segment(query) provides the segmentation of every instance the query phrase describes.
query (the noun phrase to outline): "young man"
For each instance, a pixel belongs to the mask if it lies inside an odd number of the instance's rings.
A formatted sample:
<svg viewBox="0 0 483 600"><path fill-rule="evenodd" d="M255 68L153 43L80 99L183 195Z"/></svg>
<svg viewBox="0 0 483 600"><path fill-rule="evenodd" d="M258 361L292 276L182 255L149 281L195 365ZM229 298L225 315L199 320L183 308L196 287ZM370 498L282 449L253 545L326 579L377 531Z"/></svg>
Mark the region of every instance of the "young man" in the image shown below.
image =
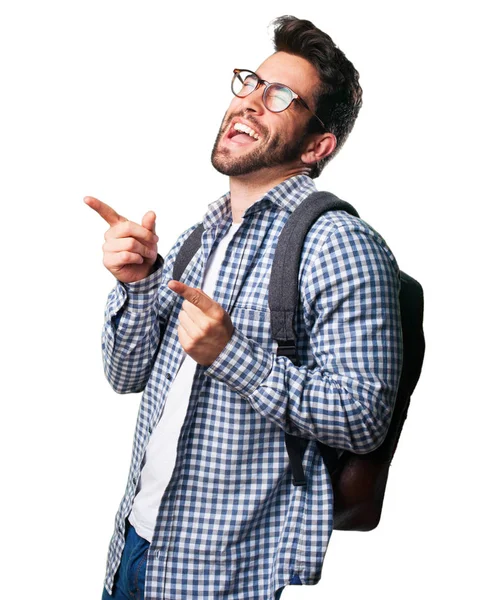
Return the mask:
<svg viewBox="0 0 483 600"><path fill-rule="evenodd" d="M179 249L194 227L183 233L164 261L158 256L154 212L147 213L140 224L131 223L91 196L85 201L110 224L104 247L104 263L119 281L108 299L103 340L105 372L112 386L119 393L144 391L137 422L129 480L117 516L108 557L105 598L188 599L212 598L272 600L289 584L316 584L332 529L332 491L329 475L314 442L363 453L375 448L383 439L390 419L402 362L398 298L399 282L397 263L381 237L363 222L338 210L318 219L305 240L299 276L300 302L296 321L299 367L284 357L277 357L268 314L268 282L277 239L290 214L315 188L313 180L341 146L351 130L362 101L357 71L330 38L309 22L285 16L275 22L275 52L254 71L234 69L232 88L234 97L222 123L211 157L214 167L229 177L230 192L211 205L205 216L202 247L183 274L184 283L172 280L173 264ZM285 432L311 439L304 460L307 487L293 487L284 442Z"/></svg>

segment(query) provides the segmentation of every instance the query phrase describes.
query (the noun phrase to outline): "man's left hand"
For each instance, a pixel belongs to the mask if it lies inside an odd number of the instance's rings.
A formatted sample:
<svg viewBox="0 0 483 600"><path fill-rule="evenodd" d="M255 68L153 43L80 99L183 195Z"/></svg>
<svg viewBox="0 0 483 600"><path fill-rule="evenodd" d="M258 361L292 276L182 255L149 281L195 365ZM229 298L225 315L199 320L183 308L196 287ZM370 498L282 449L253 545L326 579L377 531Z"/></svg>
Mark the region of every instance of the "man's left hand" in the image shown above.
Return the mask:
<svg viewBox="0 0 483 600"><path fill-rule="evenodd" d="M181 345L186 353L192 357L196 362L204 366L210 366L223 350L233 334L234 328L230 317L220 304L216 302L200 289L190 287L179 281L171 280L168 284L169 288L184 298L179 317L178 337Z"/></svg>

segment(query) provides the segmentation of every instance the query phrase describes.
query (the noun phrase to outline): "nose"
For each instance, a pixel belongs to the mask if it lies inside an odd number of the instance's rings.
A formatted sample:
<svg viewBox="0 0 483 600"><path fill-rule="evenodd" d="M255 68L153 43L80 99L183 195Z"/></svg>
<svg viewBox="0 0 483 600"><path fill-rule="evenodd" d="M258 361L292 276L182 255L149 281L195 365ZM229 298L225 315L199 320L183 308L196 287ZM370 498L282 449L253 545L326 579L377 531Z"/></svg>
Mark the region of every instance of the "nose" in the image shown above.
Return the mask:
<svg viewBox="0 0 483 600"><path fill-rule="evenodd" d="M263 84L255 90L250 94L244 98L240 98L242 105L246 110L259 115L263 113L266 109L263 103L263 95L265 88Z"/></svg>

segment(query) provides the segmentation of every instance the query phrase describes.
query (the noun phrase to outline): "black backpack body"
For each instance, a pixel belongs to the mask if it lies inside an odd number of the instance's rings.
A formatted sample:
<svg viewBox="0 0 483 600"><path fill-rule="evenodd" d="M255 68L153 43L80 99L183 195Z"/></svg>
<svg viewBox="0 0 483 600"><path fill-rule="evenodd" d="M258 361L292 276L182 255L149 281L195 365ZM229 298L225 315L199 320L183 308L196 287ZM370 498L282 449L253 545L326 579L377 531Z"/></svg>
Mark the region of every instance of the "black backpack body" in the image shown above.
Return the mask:
<svg viewBox="0 0 483 600"><path fill-rule="evenodd" d="M334 529L367 531L375 528L379 523L390 464L394 454L408 410L410 399L420 375L425 349L423 329L423 293L421 285L407 274L400 272L401 284L399 297L403 339L403 365L394 409L390 425L384 441L376 450L362 455L336 449L319 442L317 446L330 473L334 495ZM290 215L279 237L273 261L269 286L269 304L272 335L278 344L277 355L289 358L294 364L298 365L294 324L299 295L298 284L298 274L301 254L306 235L312 226L321 215L330 210L343 210L354 216L359 216L352 206L327 192L315 192L305 199ZM302 464L304 454L309 440L285 433L285 441L292 472L292 481L295 486L305 486L306 482ZM201 223L187 239L178 253L173 270L173 279L179 280L188 264L200 246L203 227Z"/></svg>

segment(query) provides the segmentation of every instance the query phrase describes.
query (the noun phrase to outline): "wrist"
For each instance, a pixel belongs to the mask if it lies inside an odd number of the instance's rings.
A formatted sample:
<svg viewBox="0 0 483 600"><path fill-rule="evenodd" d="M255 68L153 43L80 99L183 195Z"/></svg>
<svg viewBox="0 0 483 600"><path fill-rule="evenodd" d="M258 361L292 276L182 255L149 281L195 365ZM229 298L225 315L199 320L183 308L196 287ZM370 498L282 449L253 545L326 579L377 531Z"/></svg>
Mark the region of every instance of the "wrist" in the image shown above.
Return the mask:
<svg viewBox="0 0 483 600"><path fill-rule="evenodd" d="M153 274L159 269L162 268L162 267L164 263L164 259L158 254L156 259L152 266L150 268L146 277L148 277Z"/></svg>

